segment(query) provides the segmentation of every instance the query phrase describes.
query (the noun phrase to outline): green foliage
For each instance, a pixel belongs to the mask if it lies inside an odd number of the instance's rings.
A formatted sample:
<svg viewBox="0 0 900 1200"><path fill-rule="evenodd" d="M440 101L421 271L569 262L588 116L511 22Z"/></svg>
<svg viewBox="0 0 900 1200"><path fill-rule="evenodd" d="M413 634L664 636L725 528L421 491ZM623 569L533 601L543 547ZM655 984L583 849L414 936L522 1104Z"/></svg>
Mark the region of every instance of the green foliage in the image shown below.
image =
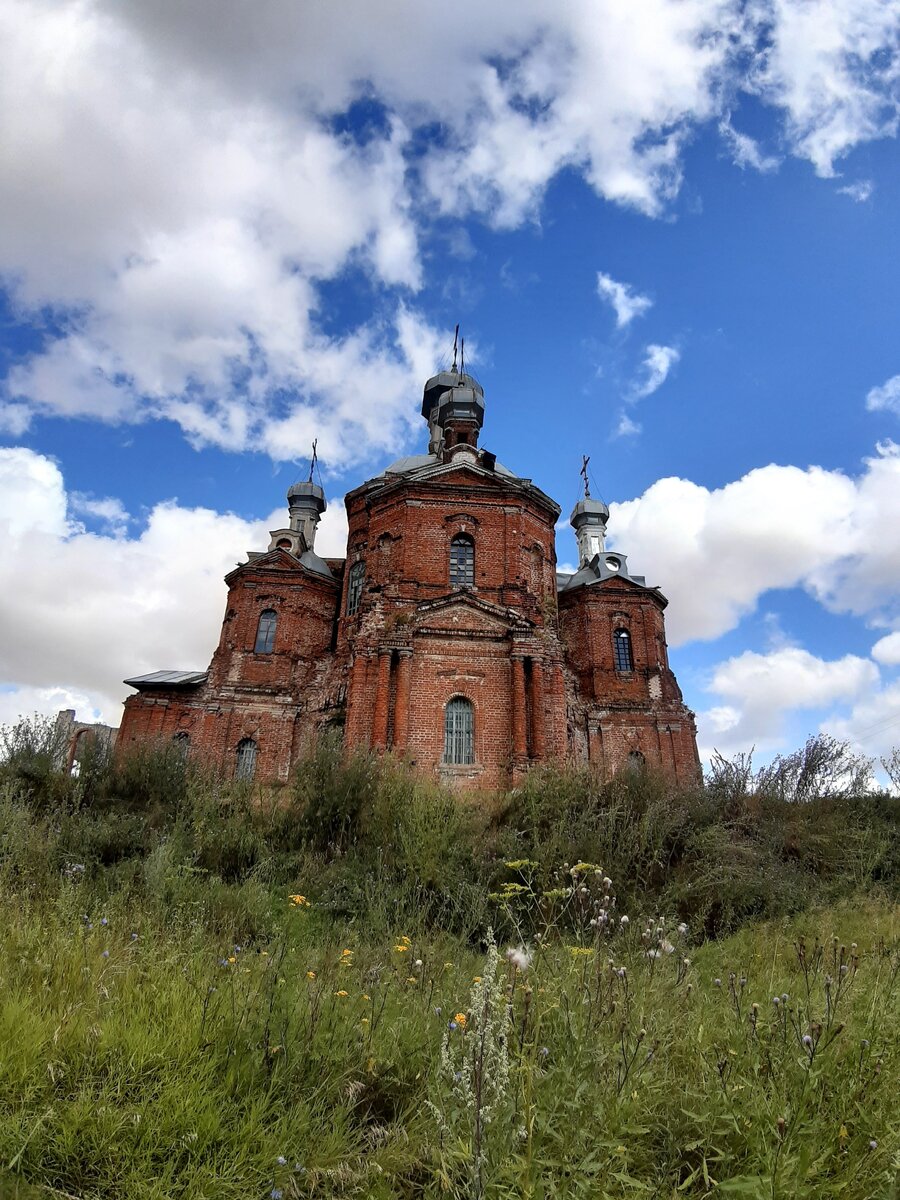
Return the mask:
<svg viewBox="0 0 900 1200"><path fill-rule="evenodd" d="M718 765L707 785L678 789L648 770L627 772L605 783L587 771L536 771L507 798L456 798L389 760L344 759L336 743L320 742L287 788L268 790L222 783L165 742L114 762L85 759L77 779L57 770L49 726L33 725L7 735L0 792L0 1195L160 1200L166 1197L377 1197L708 1196L862 1200L900 1189L895 1099L900 1081L900 932L894 900L900 875L900 808L895 797L848 792L854 770L832 745L807 747L775 772L755 772L749 759Z"/></svg>

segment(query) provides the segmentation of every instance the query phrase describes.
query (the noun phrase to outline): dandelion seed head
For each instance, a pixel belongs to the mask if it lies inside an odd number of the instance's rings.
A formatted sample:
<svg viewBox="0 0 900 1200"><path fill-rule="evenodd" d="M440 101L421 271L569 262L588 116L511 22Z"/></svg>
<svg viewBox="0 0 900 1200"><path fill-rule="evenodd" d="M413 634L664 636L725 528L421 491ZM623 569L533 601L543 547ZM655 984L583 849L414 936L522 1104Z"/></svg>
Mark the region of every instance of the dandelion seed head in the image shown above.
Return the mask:
<svg viewBox="0 0 900 1200"><path fill-rule="evenodd" d="M284 1155L279 1155L276 1159L277 1165L282 1166L286 1165L286 1159Z"/></svg>
<svg viewBox="0 0 900 1200"><path fill-rule="evenodd" d="M878 1143L876 1139L871 1139L869 1142L869 1146L870 1150L876 1150L878 1146Z"/></svg>
<svg viewBox="0 0 900 1200"><path fill-rule="evenodd" d="M805 1047L808 1048L812 1047L813 1043L813 1040L810 1034L805 1034L802 1038L802 1042Z"/></svg>

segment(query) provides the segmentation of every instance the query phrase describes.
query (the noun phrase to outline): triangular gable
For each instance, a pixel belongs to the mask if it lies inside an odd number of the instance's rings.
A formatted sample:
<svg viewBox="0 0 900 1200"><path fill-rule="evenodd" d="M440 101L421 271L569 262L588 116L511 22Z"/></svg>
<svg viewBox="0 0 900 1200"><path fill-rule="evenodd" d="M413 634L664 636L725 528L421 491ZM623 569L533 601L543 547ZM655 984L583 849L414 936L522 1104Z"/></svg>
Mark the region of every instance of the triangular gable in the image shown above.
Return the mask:
<svg viewBox="0 0 900 1200"><path fill-rule="evenodd" d="M505 634L511 631L526 633L534 629L534 623L526 619L516 610L491 603L480 598L465 590L459 590L439 599L422 602L418 605L413 618L414 629L430 628L463 632L469 630L491 630Z"/></svg>
<svg viewBox="0 0 900 1200"><path fill-rule="evenodd" d="M247 562L240 564L225 577L225 581L230 584L234 579L247 572L259 571L281 574L299 574L311 580L332 584L336 581L320 573L309 569L294 555L285 549L277 547L264 553L252 553Z"/></svg>

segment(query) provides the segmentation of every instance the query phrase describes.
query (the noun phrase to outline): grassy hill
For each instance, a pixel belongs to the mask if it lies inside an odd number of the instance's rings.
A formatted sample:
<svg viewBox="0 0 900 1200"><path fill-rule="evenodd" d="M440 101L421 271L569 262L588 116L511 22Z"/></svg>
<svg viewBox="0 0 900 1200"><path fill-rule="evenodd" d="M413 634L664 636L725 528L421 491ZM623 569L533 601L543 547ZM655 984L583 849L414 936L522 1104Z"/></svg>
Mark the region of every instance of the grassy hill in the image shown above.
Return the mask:
<svg viewBox="0 0 900 1200"><path fill-rule="evenodd" d="M57 775L33 745L0 769L0 1196L34 1197L550 1197L886 1197L900 1195L900 937L896 800L839 792L802 802L724 771L707 786L676 794L665 781L639 773L602 786L579 772L535 775L517 795L465 804L364 757L345 763L325 744L278 795L234 791L163 748L126 764L88 763L77 781Z"/></svg>

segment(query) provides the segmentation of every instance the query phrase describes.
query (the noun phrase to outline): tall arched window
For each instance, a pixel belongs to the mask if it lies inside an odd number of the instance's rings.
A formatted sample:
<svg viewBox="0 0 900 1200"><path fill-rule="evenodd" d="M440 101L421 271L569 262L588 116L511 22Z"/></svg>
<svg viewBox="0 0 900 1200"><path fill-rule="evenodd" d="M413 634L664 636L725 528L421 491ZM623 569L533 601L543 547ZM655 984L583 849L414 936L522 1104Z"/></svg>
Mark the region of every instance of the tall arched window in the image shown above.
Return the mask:
<svg viewBox="0 0 900 1200"><path fill-rule="evenodd" d="M619 628L614 631L614 651L615 669L620 672L631 672L633 668L633 661L630 634L626 629Z"/></svg>
<svg viewBox="0 0 900 1200"><path fill-rule="evenodd" d="M256 742L251 738L244 738L238 744L236 754L236 778L244 780L250 780L254 777L256 765L258 747Z"/></svg>
<svg viewBox="0 0 900 1200"><path fill-rule="evenodd" d="M450 764L471 764L475 762L474 749L474 707L471 701L458 695L449 701L445 709L445 741L444 762Z"/></svg>
<svg viewBox="0 0 900 1200"><path fill-rule="evenodd" d="M277 613L273 610L269 609L263 611L260 615L255 643L254 652L260 654L268 654L273 652L277 621Z"/></svg>
<svg viewBox="0 0 900 1200"><path fill-rule="evenodd" d="M474 587L474 543L471 537L465 534L459 534L452 539L450 547L450 563L449 576L451 588Z"/></svg>
<svg viewBox="0 0 900 1200"><path fill-rule="evenodd" d="M172 741L176 751L181 757L186 758L190 750L190 735L185 731L180 731L173 735Z"/></svg>
<svg viewBox="0 0 900 1200"><path fill-rule="evenodd" d="M359 607L365 576L365 564L361 561L356 561L350 569L348 581L346 612L348 616L355 614Z"/></svg>

